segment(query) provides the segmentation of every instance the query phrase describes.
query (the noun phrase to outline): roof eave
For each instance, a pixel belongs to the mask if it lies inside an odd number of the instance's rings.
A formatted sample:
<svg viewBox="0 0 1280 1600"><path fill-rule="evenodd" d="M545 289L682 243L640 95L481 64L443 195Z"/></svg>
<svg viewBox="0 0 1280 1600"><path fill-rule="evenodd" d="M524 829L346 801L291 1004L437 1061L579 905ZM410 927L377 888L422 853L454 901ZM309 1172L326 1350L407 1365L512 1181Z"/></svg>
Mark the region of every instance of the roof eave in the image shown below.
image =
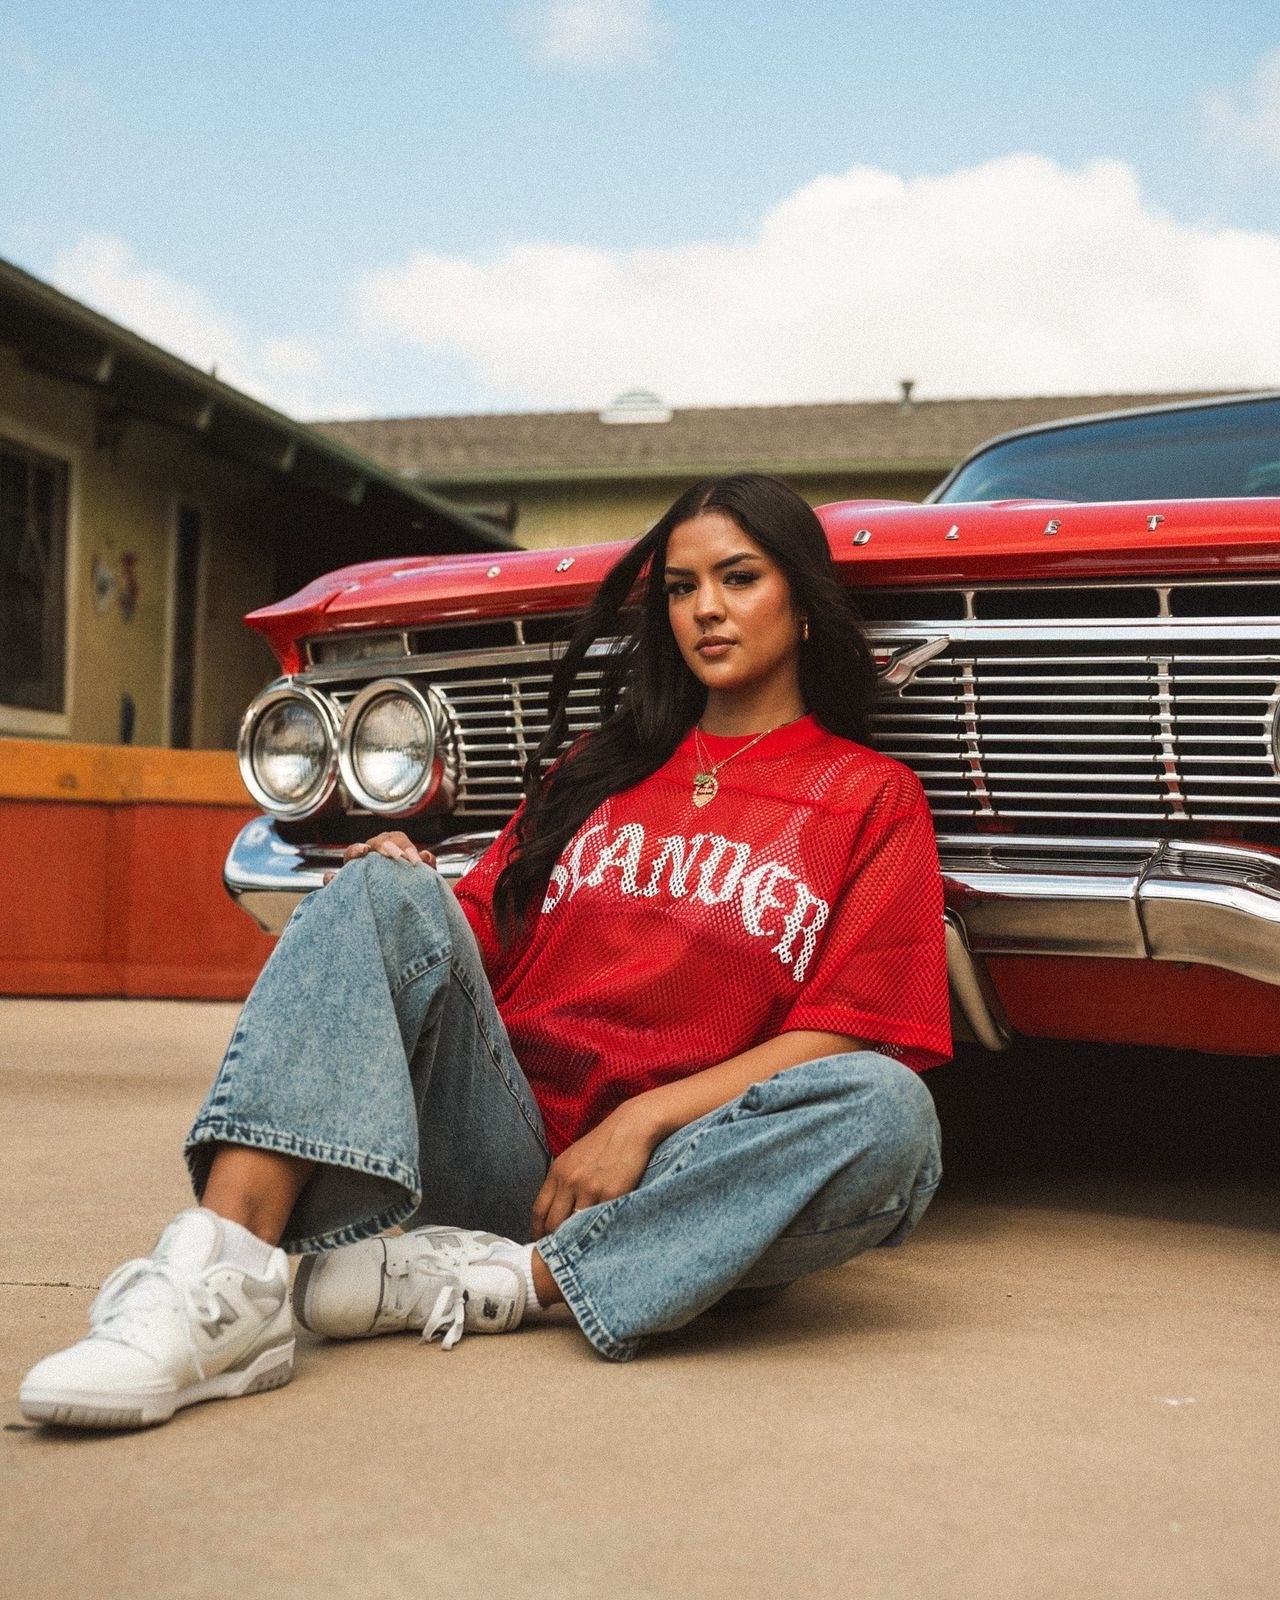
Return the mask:
<svg viewBox="0 0 1280 1600"><path fill-rule="evenodd" d="M139 417L194 435L211 451L283 476L289 481L358 507L371 485L446 522L470 544L482 549L512 548L511 541L415 478L392 472L364 454L268 406L64 294L7 261L0 258L0 342L14 347L27 367L82 386L100 395L119 415Z"/></svg>

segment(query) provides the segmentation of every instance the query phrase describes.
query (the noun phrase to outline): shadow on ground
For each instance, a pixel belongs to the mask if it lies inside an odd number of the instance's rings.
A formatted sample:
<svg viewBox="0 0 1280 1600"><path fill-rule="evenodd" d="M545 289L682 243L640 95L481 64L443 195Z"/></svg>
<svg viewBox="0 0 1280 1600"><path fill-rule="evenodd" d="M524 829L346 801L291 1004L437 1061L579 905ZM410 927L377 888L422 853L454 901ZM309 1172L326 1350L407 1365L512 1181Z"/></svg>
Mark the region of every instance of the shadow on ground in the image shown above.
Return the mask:
<svg viewBox="0 0 1280 1600"><path fill-rule="evenodd" d="M1280 1058L1225 1058L1189 1052L1152 1051L1049 1041L1021 1041L1004 1056L962 1046L953 1062L927 1073L946 1139L948 1181L965 1184L1007 1177L1095 1172L1118 1168L1170 1179L1187 1176L1258 1178L1280 1174Z"/></svg>

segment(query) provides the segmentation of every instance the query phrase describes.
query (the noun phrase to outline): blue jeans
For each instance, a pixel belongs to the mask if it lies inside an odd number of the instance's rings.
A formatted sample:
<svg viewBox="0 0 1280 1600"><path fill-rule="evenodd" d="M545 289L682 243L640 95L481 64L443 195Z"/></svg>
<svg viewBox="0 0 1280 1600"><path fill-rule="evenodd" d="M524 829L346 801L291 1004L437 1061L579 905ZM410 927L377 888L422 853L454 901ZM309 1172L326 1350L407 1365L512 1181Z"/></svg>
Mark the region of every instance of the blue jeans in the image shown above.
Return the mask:
<svg viewBox="0 0 1280 1600"><path fill-rule="evenodd" d="M551 1163L539 1111L497 1013L473 936L451 891L434 871L372 855L345 867L332 884L300 903L243 1009L223 1063L187 1140L186 1155L196 1193L201 1193L216 1142L282 1152L318 1163L291 1215L282 1244L293 1252L332 1248L401 1224L444 1223L530 1240L530 1208ZM930 1095L915 1073L883 1055L868 1051L817 1060L780 1072L661 1142L636 1190L573 1215L536 1245L587 1339L607 1359L629 1360L646 1336L679 1327L730 1293L764 1292L877 1245L900 1244L921 1216L940 1178L937 1124Z"/></svg>

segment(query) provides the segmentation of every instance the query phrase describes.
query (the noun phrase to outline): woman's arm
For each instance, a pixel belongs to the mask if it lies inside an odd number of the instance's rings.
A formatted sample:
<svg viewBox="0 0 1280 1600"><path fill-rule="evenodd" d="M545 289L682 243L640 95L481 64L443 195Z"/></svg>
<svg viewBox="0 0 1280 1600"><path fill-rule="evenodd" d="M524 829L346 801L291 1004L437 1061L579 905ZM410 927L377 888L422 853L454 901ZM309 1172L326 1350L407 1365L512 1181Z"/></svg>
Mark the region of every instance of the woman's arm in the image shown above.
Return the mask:
<svg viewBox="0 0 1280 1600"><path fill-rule="evenodd" d="M703 1115L722 1106L745 1091L748 1087L792 1066L828 1056L872 1048L867 1042L832 1033L803 1030L782 1033L728 1060L686 1078L639 1095L618 1109L631 1111L653 1133L653 1145Z"/></svg>
<svg viewBox="0 0 1280 1600"><path fill-rule="evenodd" d="M727 1104L751 1086L787 1068L824 1057L873 1047L860 1040L832 1033L800 1030L785 1032L717 1065L629 1099L555 1159L533 1206L532 1219L534 1238L543 1237L576 1211L632 1191L640 1181L653 1150L662 1140L705 1114Z"/></svg>

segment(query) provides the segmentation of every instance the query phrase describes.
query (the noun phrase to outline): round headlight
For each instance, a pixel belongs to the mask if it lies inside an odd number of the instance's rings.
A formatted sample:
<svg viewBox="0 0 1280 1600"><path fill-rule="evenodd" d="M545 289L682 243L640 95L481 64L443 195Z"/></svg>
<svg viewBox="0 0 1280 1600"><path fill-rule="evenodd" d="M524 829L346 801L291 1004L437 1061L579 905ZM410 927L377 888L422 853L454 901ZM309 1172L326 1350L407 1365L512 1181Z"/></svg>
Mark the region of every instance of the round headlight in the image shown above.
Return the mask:
<svg viewBox="0 0 1280 1600"><path fill-rule="evenodd" d="M393 816L409 815L430 804L450 775L448 714L430 689L425 695L404 680L382 680L369 685L352 701L344 720L339 756L344 783L357 803L376 813Z"/></svg>
<svg viewBox="0 0 1280 1600"><path fill-rule="evenodd" d="M335 743L331 719L323 702L309 692L291 685L267 691L250 706L242 726L239 755L242 776L251 793L265 808L284 818L298 818L314 812L327 800L336 780Z"/></svg>
<svg viewBox="0 0 1280 1600"><path fill-rule="evenodd" d="M352 762L362 787L379 805L399 807L422 785L434 755L434 735L427 718L415 703L402 694L385 694L370 702L352 732L351 749Z"/></svg>

